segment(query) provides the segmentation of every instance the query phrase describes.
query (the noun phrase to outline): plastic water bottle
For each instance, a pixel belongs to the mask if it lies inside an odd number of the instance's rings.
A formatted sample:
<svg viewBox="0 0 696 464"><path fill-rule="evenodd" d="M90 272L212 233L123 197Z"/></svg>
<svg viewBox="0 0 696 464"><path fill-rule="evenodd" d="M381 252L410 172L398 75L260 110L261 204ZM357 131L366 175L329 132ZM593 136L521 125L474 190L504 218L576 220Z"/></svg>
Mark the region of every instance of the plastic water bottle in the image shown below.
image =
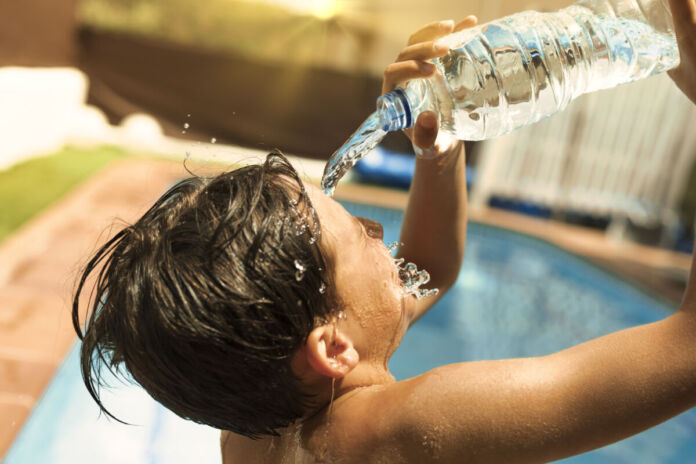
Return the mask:
<svg viewBox="0 0 696 464"><path fill-rule="evenodd" d="M651 76L676 67L679 63L679 54L667 0L584 0L555 13L523 12L449 35L439 40L450 46L450 51L443 57L433 60L438 71L431 78L410 80L405 87L381 96L377 102L377 110L332 157L327 164L321 184L327 194L332 194L337 182L347 170L379 143L387 132L411 127L420 113L429 109L439 115L440 131L462 140L485 140L541 120L565 108L572 100L585 93L615 86Z"/></svg>

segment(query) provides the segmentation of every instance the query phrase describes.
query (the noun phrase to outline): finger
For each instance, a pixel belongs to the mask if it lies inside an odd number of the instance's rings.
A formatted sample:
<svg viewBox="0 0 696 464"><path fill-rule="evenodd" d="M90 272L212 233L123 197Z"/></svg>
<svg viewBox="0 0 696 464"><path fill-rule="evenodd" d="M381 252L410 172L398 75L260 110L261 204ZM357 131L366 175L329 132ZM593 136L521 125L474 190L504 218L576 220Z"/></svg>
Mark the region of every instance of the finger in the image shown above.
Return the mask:
<svg viewBox="0 0 696 464"><path fill-rule="evenodd" d="M392 91L399 85L411 79L427 77L431 75L435 72L435 65L429 62L413 60L398 62L390 64L385 70L384 75L382 92L385 93Z"/></svg>
<svg viewBox="0 0 696 464"><path fill-rule="evenodd" d="M423 61L443 56L449 51L449 47L445 44L441 44L431 41L415 44L404 48L396 59L396 62L410 60L419 60Z"/></svg>
<svg viewBox="0 0 696 464"><path fill-rule="evenodd" d="M691 18L692 21L696 21L696 2L693 0L670 0L670 6L675 22L681 19L687 18Z"/></svg>
<svg viewBox="0 0 696 464"><path fill-rule="evenodd" d="M422 149L428 149L433 147L437 138L438 130L438 120L436 115L431 111L425 111L419 115L414 127L413 136L413 144Z"/></svg>
<svg viewBox="0 0 696 464"><path fill-rule="evenodd" d="M455 25L453 32L457 32L467 28L473 27L477 25L478 23L478 18L474 15L470 15L465 18Z"/></svg>
<svg viewBox="0 0 696 464"><path fill-rule="evenodd" d="M437 38L448 34L452 32L454 28L454 20L445 20L431 23L423 27L410 36L408 41L408 45L416 44L417 43L431 41Z"/></svg>

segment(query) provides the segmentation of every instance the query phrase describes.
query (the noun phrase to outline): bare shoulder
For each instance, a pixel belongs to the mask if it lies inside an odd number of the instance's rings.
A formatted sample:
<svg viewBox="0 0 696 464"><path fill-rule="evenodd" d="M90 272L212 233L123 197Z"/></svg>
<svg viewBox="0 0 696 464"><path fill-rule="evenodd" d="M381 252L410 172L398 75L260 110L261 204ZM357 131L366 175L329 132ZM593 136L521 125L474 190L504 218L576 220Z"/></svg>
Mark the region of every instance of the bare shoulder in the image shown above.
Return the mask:
<svg viewBox="0 0 696 464"><path fill-rule="evenodd" d="M466 453L476 454L475 439L468 448L460 443L454 450L451 446L453 435L461 436L464 429L474 429L477 425L477 419L482 415L473 397L468 408L473 417L463 417L446 405L457 404L456 410L461 411L467 401L461 395L463 389L473 394L476 390L486 392L484 376L492 380L497 377L487 366L466 363L436 368L419 376L386 386L369 388L337 407L332 424L331 436L339 436L331 441L337 445L335 452L344 458L341 462L396 462L400 463L455 462L469 462ZM471 372L469 386L459 378L462 370ZM351 459L345 459L347 453L351 455Z"/></svg>
<svg viewBox="0 0 696 464"><path fill-rule="evenodd" d="M278 456L272 457L261 449L265 441L254 441L225 432L220 435L224 464L249 461L250 457L268 456L267 462L283 462L281 455L295 454L298 449L312 457L338 463L370 463L487 462L510 462L510 455L499 453L510 440L524 442L525 421L537 414L556 413L554 402L547 395L543 401L543 391L556 388L547 380L559 376L545 371L544 364L535 359L462 363L439 367L416 377L384 386L369 387L336 401L333 408L303 424L300 441L287 440L287 447L280 442L272 447Z"/></svg>
<svg viewBox="0 0 696 464"><path fill-rule="evenodd" d="M387 457L402 456L392 462L450 462L454 463L465 462L511 462L511 455L505 452L507 442L525 442L525 423L536 416L547 418L563 412L557 409L559 404L549 392L557 389L558 372L545 360L537 358L484 361L453 364L439 367L416 377L395 383L374 394L366 404L374 413L371 417L379 417L376 437L382 442L376 447L388 452ZM543 462L542 453L536 453L514 462Z"/></svg>

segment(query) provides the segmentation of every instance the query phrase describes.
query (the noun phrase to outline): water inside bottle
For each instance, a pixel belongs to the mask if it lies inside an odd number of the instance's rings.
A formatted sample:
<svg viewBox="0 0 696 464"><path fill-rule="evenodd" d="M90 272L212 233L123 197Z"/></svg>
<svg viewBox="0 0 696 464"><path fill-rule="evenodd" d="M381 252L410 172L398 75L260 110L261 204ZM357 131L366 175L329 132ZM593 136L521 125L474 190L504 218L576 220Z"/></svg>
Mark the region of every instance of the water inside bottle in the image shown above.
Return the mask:
<svg viewBox="0 0 696 464"><path fill-rule="evenodd" d="M570 101L584 93L613 87L664 72L678 65L679 55L675 38L668 34L658 32L646 23L636 20L595 14L587 8L575 5L553 14L524 12L446 37L444 42L452 47L448 54L436 61L444 85L433 85L438 100L449 102L439 106L449 111L441 111L441 129L450 131L460 140L483 140L507 133L515 129L541 120L565 108Z"/></svg>

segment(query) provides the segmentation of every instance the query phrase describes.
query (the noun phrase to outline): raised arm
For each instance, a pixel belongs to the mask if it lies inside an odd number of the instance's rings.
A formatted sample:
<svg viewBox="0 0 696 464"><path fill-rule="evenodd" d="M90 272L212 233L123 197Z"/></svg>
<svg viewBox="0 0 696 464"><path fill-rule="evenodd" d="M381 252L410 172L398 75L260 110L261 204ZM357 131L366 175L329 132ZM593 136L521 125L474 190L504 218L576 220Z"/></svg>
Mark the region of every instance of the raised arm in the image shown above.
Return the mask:
<svg viewBox="0 0 696 464"><path fill-rule="evenodd" d="M432 282L427 286L440 289L440 296L427 298L418 302L413 320L417 319L434 304L436 300L454 284L458 275L464 254L467 216L466 211L467 200L464 144L438 133L437 118L432 112L425 112L419 116L413 129L406 131L413 144L417 154L416 167L401 232L400 240L404 245L398 249L397 256L413 262L430 273ZM407 46L398 57L396 62L387 67L384 77L383 94L412 79L427 77L436 72L434 64L426 60L444 55L448 48L438 48L435 41L439 37L476 24L476 18L472 16L455 25L454 21L442 21L429 24L412 35Z"/></svg>

